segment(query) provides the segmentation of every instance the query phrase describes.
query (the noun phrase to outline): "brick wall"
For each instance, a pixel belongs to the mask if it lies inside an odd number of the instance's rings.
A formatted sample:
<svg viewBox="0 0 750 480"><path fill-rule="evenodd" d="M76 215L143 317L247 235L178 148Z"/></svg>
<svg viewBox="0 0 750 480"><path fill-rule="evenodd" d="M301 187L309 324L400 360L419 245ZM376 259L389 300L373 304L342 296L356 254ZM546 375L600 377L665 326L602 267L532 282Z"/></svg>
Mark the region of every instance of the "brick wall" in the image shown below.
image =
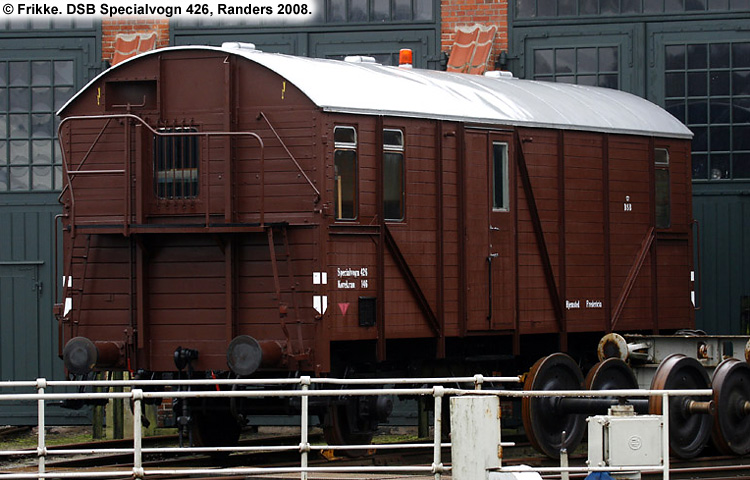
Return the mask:
<svg viewBox="0 0 750 480"><path fill-rule="evenodd" d="M133 19L133 17L121 18L102 18L102 60L111 61L114 53L114 46L115 38L118 33L130 34L157 31L157 48L161 48L169 45L169 21L166 19L161 20L153 19Z"/></svg>
<svg viewBox="0 0 750 480"><path fill-rule="evenodd" d="M441 9L442 24L441 33L441 51L449 52L452 46L457 26L471 26L478 24L489 26L494 25L498 28L489 64L490 69L494 69L494 63L497 56L503 50L508 51L508 0L441 0Z"/></svg>

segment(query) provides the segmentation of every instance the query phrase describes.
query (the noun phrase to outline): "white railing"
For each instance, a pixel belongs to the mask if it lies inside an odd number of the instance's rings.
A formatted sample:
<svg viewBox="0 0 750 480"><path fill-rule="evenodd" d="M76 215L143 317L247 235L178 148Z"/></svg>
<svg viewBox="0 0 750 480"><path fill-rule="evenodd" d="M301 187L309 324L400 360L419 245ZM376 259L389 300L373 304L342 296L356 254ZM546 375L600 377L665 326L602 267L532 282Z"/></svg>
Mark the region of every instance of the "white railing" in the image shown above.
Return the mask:
<svg viewBox="0 0 750 480"><path fill-rule="evenodd" d="M601 471L614 472L623 471L662 472L665 480L669 479L669 395L711 396L712 390L617 390L595 391L531 391L483 389L483 383L521 383L521 377L488 377L476 375L472 377L452 377L397 379L344 379L303 377L292 379L237 379L50 381L45 379L23 382L0 382L0 388L36 388L36 393L21 394L17 393L0 394L0 405L5 401L36 401L38 410L37 472L0 473L1 479L78 478L105 478L119 476L142 478L148 475L222 475L299 474L302 480L307 480L307 473L388 473L433 475L436 480L452 469L442 463L441 449L452 445L441 442L443 397L449 395L496 395L500 397L637 397L662 396L662 465L615 467L541 467L532 469L540 473L560 473ZM271 397L301 397L300 444L287 446L177 447L144 448L142 442L142 402L146 399L173 398L248 398ZM434 401L433 442L390 445L310 445L309 440L309 397L372 396L379 395L433 396ZM133 448L52 449L46 445L45 430L46 401L67 399L80 400L107 399L126 399L133 402ZM185 468L173 469L144 467L143 454L173 453L248 452L299 451L300 467ZM308 465L308 453L318 450L348 450L407 449L433 448L432 465L396 466L340 466L312 467ZM47 471L45 463L48 456L133 454L133 468L116 470ZM287 387L291 389L261 390L204 390L144 391L143 387L196 387L231 385ZM130 387L131 391L90 393L45 393L49 387ZM529 472L528 466L506 466L489 469L504 472ZM28 455L30 450L0 450L0 457ZM443 384L474 384L473 389L443 387ZM407 388L399 385L435 385L431 387ZM376 385L393 385L393 388L371 388ZM500 446L513 446L511 442ZM337 386L350 388L329 388Z"/></svg>
<svg viewBox="0 0 750 480"><path fill-rule="evenodd" d="M0 473L2 479L71 478L105 478L115 476L132 476L140 479L148 475L253 475L279 473L299 473L302 480L311 472L432 474L438 480L451 468L442 464L441 449L451 444L441 442L442 420L442 399L447 393L480 391L484 382L503 383L520 383L520 377L488 377L477 375L471 377L455 377L392 379L344 379L303 377L291 379L212 379L190 380L118 380L50 381L44 379L22 382L0 382L0 388L36 388L36 393L21 394L17 393L0 395L0 401L38 401L38 471L31 473ZM368 445L310 445L309 440L309 397L374 396L379 395L433 396L434 403L433 461L431 465L400 466L343 466L309 467L307 453L317 450L375 450L385 448L412 449L430 447L430 444ZM233 397L249 398L262 397L301 397L300 444L291 446L284 446L144 448L141 428L142 402L146 399L171 398L228 398ZM64 449L47 447L45 436L45 401L62 400L82 400L109 399L126 399L132 402L133 420L133 448ZM188 468L170 469L158 468L144 469L143 454L175 453L253 452L253 451L300 451L300 467ZM82 454L98 455L111 454L133 454L133 468L126 470L46 471L47 457ZM145 391L142 388L165 387L198 387L208 385L286 387L291 389L261 390L201 390ZM48 387L129 387L131 391L90 393L45 393ZM376 385L437 385L427 388L372 388ZM439 385L472 383L475 390L449 389ZM28 450L0 450L0 457L29 454ZM352 388L330 388L335 386ZM314 385L321 388L310 389Z"/></svg>

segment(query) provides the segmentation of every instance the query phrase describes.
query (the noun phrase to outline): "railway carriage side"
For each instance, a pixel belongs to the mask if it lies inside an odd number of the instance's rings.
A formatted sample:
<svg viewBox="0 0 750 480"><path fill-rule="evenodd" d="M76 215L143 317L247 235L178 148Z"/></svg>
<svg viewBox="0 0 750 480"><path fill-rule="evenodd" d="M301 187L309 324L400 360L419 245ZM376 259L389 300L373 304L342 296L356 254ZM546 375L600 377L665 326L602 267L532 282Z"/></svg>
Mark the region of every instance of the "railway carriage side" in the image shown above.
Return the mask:
<svg viewBox="0 0 750 480"><path fill-rule="evenodd" d="M602 332L620 331L666 333L694 326L691 300L692 240L688 140L629 134L505 125L493 126L420 119L331 115L326 127L338 140L327 149L337 168L329 193L335 198L328 242L330 324L333 356L360 358L362 363L390 360L407 364L440 357L502 356L501 352L524 354L530 361L557 349L581 356L594 353Z"/></svg>

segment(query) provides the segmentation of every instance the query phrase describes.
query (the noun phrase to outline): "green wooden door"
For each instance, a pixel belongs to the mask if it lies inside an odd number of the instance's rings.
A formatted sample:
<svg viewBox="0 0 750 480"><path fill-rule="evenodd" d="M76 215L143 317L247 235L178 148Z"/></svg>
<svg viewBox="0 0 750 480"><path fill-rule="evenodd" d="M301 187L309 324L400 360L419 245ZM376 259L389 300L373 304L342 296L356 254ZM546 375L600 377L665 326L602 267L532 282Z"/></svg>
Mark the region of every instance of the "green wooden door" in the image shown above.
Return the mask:
<svg viewBox="0 0 750 480"><path fill-rule="evenodd" d="M99 62L100 35L94 27L70 30L49 28L22 29L16 24L14 32L4 31L0 24L0 374L3 380L33 380L39 377L58 380L64 379L63 365L58 356L57 323L52 313L56 290L61 282L56 277L55 217L63 211L57 200L62 184L62 160L56 138L58 119L54 113L96 73ZM0 424L36 424L37 417L35 402L0 405ZM84 412L65 411L51 404L46 417L49 424L85 423Z"/></svg>

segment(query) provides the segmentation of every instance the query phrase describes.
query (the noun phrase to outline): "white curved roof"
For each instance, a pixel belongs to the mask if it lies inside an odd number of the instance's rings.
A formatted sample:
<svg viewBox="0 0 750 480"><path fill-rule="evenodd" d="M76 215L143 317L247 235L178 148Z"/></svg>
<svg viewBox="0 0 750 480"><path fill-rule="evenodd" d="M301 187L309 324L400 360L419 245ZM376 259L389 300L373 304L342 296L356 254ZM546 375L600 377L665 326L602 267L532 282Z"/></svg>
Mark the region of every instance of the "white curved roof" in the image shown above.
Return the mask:
<svg viewBox="0 0 750 480"><path fill-rule="evenodd" d="M327 112L360 113L464 121L482 123L557 128L666 137L692 138L690 130L662 108L635 95L611 89L509 78L494 78L463 74L393 67L370 63L352 63L334 60L317 59L262 52L246 48L235 48L227 44L222 47L174 47L149 52L143 55L161 54L166 50L199 49L219 51L238 55L272 70L296 86L313 102ZM113 68L138 59L140 54Z"/></svg>

